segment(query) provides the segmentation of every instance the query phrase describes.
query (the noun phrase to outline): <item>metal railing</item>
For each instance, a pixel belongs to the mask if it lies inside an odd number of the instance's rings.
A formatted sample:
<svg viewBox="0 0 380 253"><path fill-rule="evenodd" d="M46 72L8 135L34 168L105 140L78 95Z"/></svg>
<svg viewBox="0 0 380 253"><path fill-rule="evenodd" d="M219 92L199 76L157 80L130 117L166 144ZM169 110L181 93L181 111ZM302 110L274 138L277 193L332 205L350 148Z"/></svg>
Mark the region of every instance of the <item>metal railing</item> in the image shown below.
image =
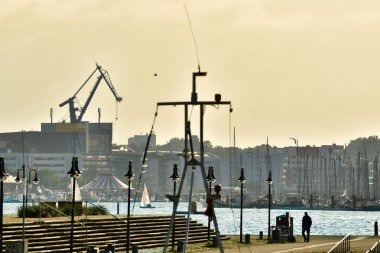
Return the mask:
<svg viewBox="0 0 380 253"><path fill-rule="evenodd" d="M350 252L350 235L348 234L331 249L327 252L330 253L346 253Z"/></svg>
<svg viewBox="0 0 380 253"><path fill-rule="evenodd" d="M369 250L365 252L367 253L380 253L380 241L378 241L378 243L377 241L375 245L374 243L374 246Z"/></svg>
<svg viewBox="0 0 380 253"><path fill-rule="evenodd" d="M114 218L124 223L128 223L126 221L112 214L105 209L95 204L88 201L84 202L86 203L86 221L87 219L87 204L89 204L101 210Z"/></svg>
<svg viewBox="0 0 380 253"><path fill-rule="evenodd" d="M71 219L71 217L67 215L55 208L50 205L49 205L44 202L40 201L40 207L41 207L41 203L42 204L48 207L57 212L63 216L69 219ZM86 232L86 238L85 236L86 241L85 242L86 250L88 247L88 230L86 225L78 221L74 220L74 222L84 227ZM40 209L40 224L41 222L41 208Z"/></svg>

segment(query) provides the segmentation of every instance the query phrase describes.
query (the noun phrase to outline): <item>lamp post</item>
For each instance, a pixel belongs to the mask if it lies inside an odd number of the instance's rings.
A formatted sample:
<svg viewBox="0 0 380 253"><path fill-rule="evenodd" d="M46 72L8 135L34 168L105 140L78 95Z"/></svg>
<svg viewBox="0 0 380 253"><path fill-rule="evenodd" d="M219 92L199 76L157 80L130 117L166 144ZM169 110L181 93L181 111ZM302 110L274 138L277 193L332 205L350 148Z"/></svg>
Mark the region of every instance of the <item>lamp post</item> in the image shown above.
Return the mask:
<svg viewBox="0 0 380 253"><path fill-rule="evenodd" d="M128 202L127 219L127 230L126 247L126 253L128 253L130 245L130 193L131 182L134 178L134 174L132 172L132 161L129 161L128 171L126 175L128 182Z"/></svg>
<svg viewBox="0 0 380 253"><path fill-rule="evenodd" d="M211 196L212 192L212 182L215 182L216 180L215 176L214 175L214 171L213 166L209 166L208 173L207 177L206 178L207 182L209 182L209 193ZM210 240L210 228L212 216L209 216L208 219L208 240ZM211 213L211 215L213 211L211 206ZM211 199L208 199L206 200L211 201Z"/></svg>
<svg viewBox="0 0 380 253"><path fill-rule="evenodd" d="M28 204L28 190L30 185L31 179L31 172L34 172L35 176L33 180L33 184L38 184L39 182L39 180L37 176L37 170L33 169L30 169L29 172L29 176L27 181L26 192L25 205L27 208ZM21 180L19 173L24 169L19 169L17 172L17 176L15 180L15 182L19 183L22 182L22 178Z"/></svg>
<svg viewBox="0 0 380 253"><path fill-rule="evenodd" d="M246 178L244 176L244 168L241 168L241 173L239 179L238 177L238 181L241 183L241 195L240 212L240 243L242 243L243 242L242 237L243 232L242 228L243 224L243 185L246 181Z"/></svg>
<svg viewBox="0 0 380 253"><path fill-rule="evenodd" d="M26 191L27 187L25 182L24 184L23 193L23 203L22 207L23 211L23 216L22 222L23 234L22 239L23 237L23 249L24 251L25 241L25 226L26 208L26 204L25 206L26 200ZM19 175L20 170L21 171L23 172L22 176L23 174L24 181L26 181L25 172L25 164L23 164L21 170L20 168L17 172L17 178L16 176L15 182L19 183L22 182L22 181Z"/></svg>
<svg viewBox="0 0 380 253"><path fill-rule="evenodd" d="M23 204L23 247L25 247L25 222L26 212L28 201L28 190L30 183L31 176L31 172L34 171L35 175L35 179L34 177L33 182L34 184L38 184L39 180L37 177L37 171L34 169L30 169L29 174L29 179L27 180L25 176L25 165L23 164L21 169L20 169L17 171L17 175L15 181L15 182L20 183L22 182L22 180L20 176L20 171L22 171L22 175L25 181L24 185Z"/></svg>
<svg viewBox="0 0 380 253"><path fill-rule="evenodd" d="M4 157L0 157L0 197L0 215L1 219L0 224L0 252L4 251L3 250L3 202L4 196L3 185L3 181L10 175L6 173L4 167Z"/></svg>
<svg viewBox="0 0 380 253"><path fill-rule="evenodd" d="M174 210L176 202L175 195L176 197L176 183L180 178L180 176L178 174L178 169L177 164L174 164L173 170L173 174L169 177L173 182L174 187L173 194L173 210ZM174 251L175 239L175 219L174 219L172 231L172 248Z"/></svg>
<svg viewBox="0 0 380 253"><path fill-rule="evenodd" d="M273 182L272 179L271 171L270 169L268 177L266 181L268 184L268 240L270 240L271 236L270 226L270 222L271 206L271 198L272 200L271 193L271 186Z"/></svg>
<svg viewBox="0 0 380 253"><path fill-rule="evenodd" d="M79 176L83 173L79 170L78 161L78 157L73 157L72 159L72 163L70 171L66 173L72 178L72 200L71 219L71 225L70 244L70 253L73 253L73 247L74 241L73 243L74 230L74 226L75 206L75 194L76 182L76 178L81 177Z"/></svg>

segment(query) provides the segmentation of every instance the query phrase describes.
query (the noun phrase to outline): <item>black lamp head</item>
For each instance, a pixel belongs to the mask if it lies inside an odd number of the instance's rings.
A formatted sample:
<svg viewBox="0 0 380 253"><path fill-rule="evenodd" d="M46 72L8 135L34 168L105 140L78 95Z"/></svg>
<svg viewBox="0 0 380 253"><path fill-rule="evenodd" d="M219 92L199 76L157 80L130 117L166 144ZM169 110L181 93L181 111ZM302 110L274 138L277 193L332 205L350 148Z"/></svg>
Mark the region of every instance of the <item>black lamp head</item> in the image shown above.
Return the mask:
<svg viewBox="0 0 380 253"><path fill-rule="evenodd" d="M22 182L22 178L21 180L19 173L20 175L20 171L23 169L19 169L17 172L17 176L16 177L15 182L20 183Z"/></svg>
<svg viewBox="0 0 380 253"><path fill-rule="evenodd" d="M128 181L132 181L133 180L135 175L132 173L132 161L130 160L129 162L128 171L126 175L125 176L127 177Z"/></svg>
<svg viewBox="0 0 380 253"><path fill-rule="evenodd" d="M268 184L272 184L273 183L272 178L271 170L270 169L269 174L267 180L266 180Z"/></svg>
<svg viewBox="0 0 380 253"><path fill-rule="evenodd" d="M35 179L34 177L33 182L34 184L38 184L39 182L39 180L37 176L37 172L35 169Z"/></svg>
<svg viewBox="0 0 380 253"><path fill-rule="evenodd" d="M178 169L177 164L174 164L173 170L173 174L169 177L173 182L177 182L180 178L180 176L178 174Z"/></svg>
<svg viewBox="0 0 380 253"><path fill-rule="evenodd" d="M213 182L216 181L216 177L214 175L214 170L213 166L210 166L211 171L211 175Z"/></svg>
<svg viewBox="0 0 380 253"><path fill-rule="evenodd" d="M0 157L0 181L3 181L10 175L6 173L5 170L4 165L5 167L4 158L5 157Z"/></svg>
<svg viewBox="0 0 380 253"><path fill-rule="evenodd" d="M207 182L214 182L216 179L213 172L213 168L214 167L210 166L209 165L208 174L206 178Z"/></svg>
<svg viewBox="0 0 380 253"><path fill-rule="evenodd" d="M79 162L78 157L74 157L75 162L74 164L74 168L77 174L77 177L79 177L82 173L83 172L79 170Z"/></svg>
<svg viewBox="0 0 380 253"><path fill-rule="evenodd" d="M239 178L238 179L239 182L243 184L244 183L246 182L246 178L244 176L244 168L241 168L241 173Z"/></svg>
<svg viewBox="0 0 380 253"><path fill-rule="evenodd" d="M75 163L76 161L74 156L72 159L71 168L69 172L66 173L71 177L76 177L77 175L77 171L75 169Z"/></svg>

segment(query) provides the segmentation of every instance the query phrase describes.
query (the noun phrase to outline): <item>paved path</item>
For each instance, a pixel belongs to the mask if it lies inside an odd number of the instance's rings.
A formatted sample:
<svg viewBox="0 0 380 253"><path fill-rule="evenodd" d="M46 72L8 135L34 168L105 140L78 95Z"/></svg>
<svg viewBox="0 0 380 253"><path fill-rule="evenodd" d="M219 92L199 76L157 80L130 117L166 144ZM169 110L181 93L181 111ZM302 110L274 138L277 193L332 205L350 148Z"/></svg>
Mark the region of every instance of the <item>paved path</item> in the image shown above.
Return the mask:
<svg viewBox="0 0 380 253"><path fill-rule="evenodd" d="M237 244L237 246L233 248L228 248L223 251L226 253L250 253L254 252L267 253L292 253L290 252L299 253L324 253L329 251L336 243L340 241L344 237L321 237L315 239L309 243L298 242L294 243L274 243L259 245L247 245ZM380 238L378 237L357 237L351 240L351 248L352 252L359 252L363 253L367 250L371 248ZM211 250L213 251L208 251L208 253L219 253L219 250Z"/></svg>

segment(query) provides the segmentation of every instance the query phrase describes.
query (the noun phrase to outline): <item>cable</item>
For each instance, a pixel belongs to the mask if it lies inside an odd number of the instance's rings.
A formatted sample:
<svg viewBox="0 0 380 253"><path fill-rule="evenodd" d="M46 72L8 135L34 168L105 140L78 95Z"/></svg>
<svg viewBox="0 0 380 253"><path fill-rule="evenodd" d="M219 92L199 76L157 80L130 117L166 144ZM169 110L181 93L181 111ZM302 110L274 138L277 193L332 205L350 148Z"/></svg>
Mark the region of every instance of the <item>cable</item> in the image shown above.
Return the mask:
<svg viewBox="0 0 380 253"><path fill-rule="evenodd" d="M115 119L117 122L118 118L118 103L116 100L115 104L116 102L116 112Z"/></svg>
<svg viewBox="0 0 380 253"><path fill-rule="evenodd" d="M155 123L158 113L158 107L157 105L153 121L149 135L147 141L143 157L142 162L141 171L139 177L137 188L135 194L132 210L132 214L133 213L137 199L137 195L139 192L142 176L142 175L144 172L144 167L146 160L148 150L151 137L152 136Z"/></svg>
<svg viewBox="0 0 380 253"><path fill-rule="evenodd" d="M193 111L194 107L194 105L192 105L189 117L189 121L191 121Z"/></svg>
<svg viewBox="0 0 380 253"><path fill-rule="evenodd" d="M192 35L194 43L197 59L199 72L200 70L200 63L198 49L195 36L192 26L189 12L185 2L183 2L184 6L184 7L186 11L187 16L189 25Z"/></svg>

